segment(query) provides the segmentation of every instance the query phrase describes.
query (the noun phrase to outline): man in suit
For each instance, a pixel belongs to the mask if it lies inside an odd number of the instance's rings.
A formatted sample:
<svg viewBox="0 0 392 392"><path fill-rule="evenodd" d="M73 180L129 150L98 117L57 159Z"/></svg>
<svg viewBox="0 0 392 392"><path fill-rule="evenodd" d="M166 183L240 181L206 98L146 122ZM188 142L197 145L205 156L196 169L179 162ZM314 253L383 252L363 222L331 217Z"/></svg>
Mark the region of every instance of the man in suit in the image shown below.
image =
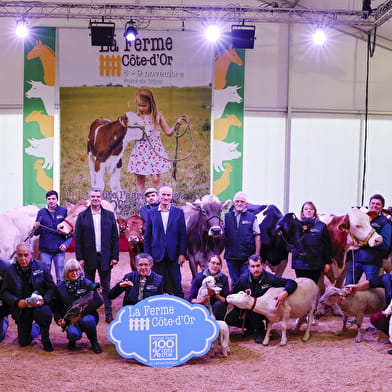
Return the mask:
<svg viewBox="0 0 392 392"><path fill-rule="evenodd" d="M154 260L154 271L165 278L165 292L168 292L168 278L173 288L173 294L184 299L184 294L181 283L181 275L180 266L185 262L185 258L187 246L185 219L183 211L171 204L173 192L171 187L164 186L159 189L159 196L160 202L159 206L151 209L148 215L146 225L144 242L145 252L150 254Z"/></svg>
<svg viewBox="0 0 392 392"><path fill-rule="evenodd" d="M148 213L151 209L158 206L159 204L158 191L154 188L149 188L145 191L145 195L146 205L142 206L139 213L142 219L146 222Z"/></svg>
<svg viewBox="0 0 392 392"><path fill-rule="evenodd" d="M75 226L75 237L74 235L76 257L84 269L87 279L94 282L97 269L98 271L103 296L105 312L105 320L108 324L113 320L112 313L112 301L107 297L110 290L111 268L119 262L119 236L114 213L101 207L102 193L99 188L92 188L89 192L90 207L79 214Z"/></svg>

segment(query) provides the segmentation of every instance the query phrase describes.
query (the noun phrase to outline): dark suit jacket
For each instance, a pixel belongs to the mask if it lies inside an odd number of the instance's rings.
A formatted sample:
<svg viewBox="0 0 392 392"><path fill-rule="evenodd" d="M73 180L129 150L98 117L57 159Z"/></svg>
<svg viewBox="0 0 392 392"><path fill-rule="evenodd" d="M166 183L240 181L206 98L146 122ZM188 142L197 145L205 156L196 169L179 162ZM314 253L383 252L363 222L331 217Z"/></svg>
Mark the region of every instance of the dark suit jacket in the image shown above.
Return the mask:
<svg viewBox="0 0 392 392"><path fill-rule="evenodd" d="M74 239L76 256L77 260L85 260L85 269L93 269L98 268L98 257L96 251L96 246L95 237L91 207L88 207L87 209L79 214L75 226L75 234ZM115 219L114 213L101 207L101 270L106 271L110 269L110 260L119 260L119 236Z"/></svg>
<svg viewBox="0 0 392 392"><path fill-rule="evenodd" d="M160 211L158 211L158 207L151 209L147 218L144 240L145 252L149 253L153 258L155 263L161 262L164 258L166 253L171 261L177 262L179 255L186 255L187 245L185 220L183 211L179 208L175 207L171 205L170 208L167 229L165 234Z"/></svg>

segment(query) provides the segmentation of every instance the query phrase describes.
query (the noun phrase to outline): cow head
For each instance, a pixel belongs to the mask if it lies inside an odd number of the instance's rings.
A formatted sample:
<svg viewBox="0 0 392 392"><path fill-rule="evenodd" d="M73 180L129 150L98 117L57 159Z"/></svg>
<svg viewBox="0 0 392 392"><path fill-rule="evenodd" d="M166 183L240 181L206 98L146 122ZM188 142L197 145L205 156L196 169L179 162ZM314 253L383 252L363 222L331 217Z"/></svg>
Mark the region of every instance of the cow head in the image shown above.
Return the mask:
<svg viewBox="0 0 392 392"><path fill-rule="evenodd" d="M294 213L288 213L282 217L278 222L276 228L276 232L278 236L280 236L287 250L290 251L294 247L301 247L301 241L303 229L300 221Z"/></svg>
<svg viewBox="0 0 392 392"><path fill-rule="evenodd" d="M222 204L219 200L215 195L204 195L201 200L196 202L192 203L192 207L198 211L198 219L207 222L208 235L215 237L220 236L223 234L221 214L222 212Z"/></svg>
<svg viewBox="0 0 392 392"><path fill-rule="evenodd" d="M356 249L360 246L369 245L367 246L373 247L378 245L382 243L382 238L374 229L371 225L371 220L378 214L374 211L369 211L364 208L353 208L347 213L348 219L348 227L347 224L347 219L339 225L339 229L343 230L347 230L349 235L347 239L347 243L350 247L350 249Z"/></svg>
<svg viewBox="0 0 392 392"><path fill-rule="evenodd" d="M143 234L145 224L142 218L138 215L131 215L126 221L126 227L125 231L127 240L129 245L131 246L135 246L135 245L144 241Z"/></svg>
<svg viewBox="0 0 392 392"><path fill-rule="evenodd" d="M227 302L241 309L250 309L252 306L254 301L250 295L250 291L248 289L245 293L245 291L241 291L237 293L228 295L226 298Z"/></svg>
<svg viewBox="0 0 392 392"><path fill-rule="evenodd" d="M75 224L78 216L80 212L86 210L89 205L88 201L84 200L80 200L77 204L73 204L66 201L67 215L66 219L62 222L58 224L57 229L60 233L65 234L71 234L74 230Z"/></svg>

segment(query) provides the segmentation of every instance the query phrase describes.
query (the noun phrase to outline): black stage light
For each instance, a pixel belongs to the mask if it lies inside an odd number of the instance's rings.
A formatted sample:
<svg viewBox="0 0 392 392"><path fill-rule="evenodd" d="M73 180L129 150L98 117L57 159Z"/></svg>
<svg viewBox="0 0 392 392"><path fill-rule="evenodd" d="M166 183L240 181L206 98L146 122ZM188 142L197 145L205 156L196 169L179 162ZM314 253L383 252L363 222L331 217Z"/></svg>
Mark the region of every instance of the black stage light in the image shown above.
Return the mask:
<svg viewBox="0 0 392 392"><path fill-rule="evenodd" d="M91 22L89 27L91 31L91 46L112 46L114 42L115 28L115 23L111 22Z"/></svg>
<svg viewBox="0 0 392 392"><path fill-rule="evenodd" d="M128 42L136 41L135 40L138 33L137 29L135 28L134 24L135 23L131 20L127 22L125 26L124 36Z"/></svg>
<svg viewBox="0 0 392 392"><path fill-rule="evenodd" d="M247 25L242 24L242 25L231 25L232 44L233 48L237 48L252 49L254 48L255 32L255 26Z"/></svg>

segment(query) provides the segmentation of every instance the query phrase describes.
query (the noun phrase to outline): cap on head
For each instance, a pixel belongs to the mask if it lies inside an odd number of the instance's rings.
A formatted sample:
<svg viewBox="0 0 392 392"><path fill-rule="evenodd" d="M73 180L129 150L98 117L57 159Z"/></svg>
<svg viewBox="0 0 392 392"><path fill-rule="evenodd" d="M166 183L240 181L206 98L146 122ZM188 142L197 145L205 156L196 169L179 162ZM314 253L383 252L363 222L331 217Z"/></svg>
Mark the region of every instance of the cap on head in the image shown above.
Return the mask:
<svg viewBox="0 0 392 392"><path fill-rule="evenodd" d="M147 188L144 194L146 196L151 193L155 193L158 194L158 191L154 188Z"/></svg>

